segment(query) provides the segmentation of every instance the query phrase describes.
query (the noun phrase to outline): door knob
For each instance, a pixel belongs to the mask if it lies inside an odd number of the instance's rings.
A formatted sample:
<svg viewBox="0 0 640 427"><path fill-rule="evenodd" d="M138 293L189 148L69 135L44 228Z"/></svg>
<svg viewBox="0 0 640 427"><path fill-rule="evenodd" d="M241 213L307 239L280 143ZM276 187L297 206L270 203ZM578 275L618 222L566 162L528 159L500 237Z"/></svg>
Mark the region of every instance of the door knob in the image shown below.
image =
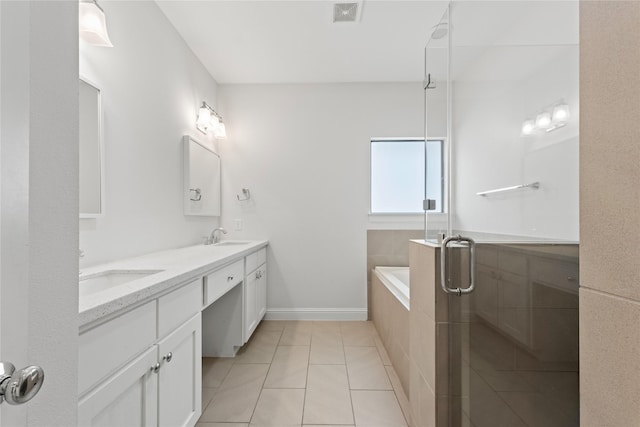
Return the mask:
<svg viewBox="0 0 640 427"><path fill-rule="evenodd" d="M0 403L4 401L12 405L17 405L25 403L32 399L38 392L43 384L44 376L44 372L42 368L38 366L30 366L16 371L14 365L8 362L0 362Z"/></svg>

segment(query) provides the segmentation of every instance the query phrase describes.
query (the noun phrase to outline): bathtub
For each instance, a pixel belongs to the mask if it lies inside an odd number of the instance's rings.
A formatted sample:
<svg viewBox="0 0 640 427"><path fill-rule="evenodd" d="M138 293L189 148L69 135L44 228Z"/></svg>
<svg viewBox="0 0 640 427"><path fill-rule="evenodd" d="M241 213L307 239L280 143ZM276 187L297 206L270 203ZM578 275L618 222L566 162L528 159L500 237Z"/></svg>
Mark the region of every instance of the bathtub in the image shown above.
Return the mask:
<svg viewBox="0 0 640 427"><path fill-rule="evenodd" d="M375 274L385 286L408 311L410 308L410 302L409 267L391 267L377 266L374 270Z"/></svg>

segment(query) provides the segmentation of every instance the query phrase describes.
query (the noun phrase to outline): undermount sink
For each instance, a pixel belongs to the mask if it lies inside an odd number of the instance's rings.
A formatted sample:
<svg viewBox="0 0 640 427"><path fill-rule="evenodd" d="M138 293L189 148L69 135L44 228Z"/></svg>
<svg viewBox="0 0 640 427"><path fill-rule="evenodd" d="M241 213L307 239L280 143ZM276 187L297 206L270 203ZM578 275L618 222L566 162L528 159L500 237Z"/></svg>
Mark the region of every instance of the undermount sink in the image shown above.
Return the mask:
<svg viewBox="0 0 640 427"><path fill-rule="evenodd" d="M79 292L80 296L92 294L120 285L165 271L165 270L109 270L80 278L79 283Z"/></svg>
<svg viewBox="0 0 640 427"><path fill-rule="evenodd" d="M230 240L229 240L228 241L224 241L214 244L216 246L222 246L241 245L245 245L251 243L251 241Z"/></svg>

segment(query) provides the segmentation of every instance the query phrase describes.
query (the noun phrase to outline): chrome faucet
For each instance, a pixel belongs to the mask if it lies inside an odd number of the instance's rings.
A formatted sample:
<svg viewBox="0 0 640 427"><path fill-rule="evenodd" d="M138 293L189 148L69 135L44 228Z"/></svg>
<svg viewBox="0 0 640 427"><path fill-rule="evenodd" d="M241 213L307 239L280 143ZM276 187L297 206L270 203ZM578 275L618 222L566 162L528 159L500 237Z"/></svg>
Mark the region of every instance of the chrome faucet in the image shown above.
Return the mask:
<svg viewBox="0 0 640 427"><path fill-rule="evenodd" d="M207 245L215 244L219 242L220 238L220 236L217 232L219 231L223 233L223 234L227 234L227 231L222 228L215 228L211 233L209 237L205 243Z"/></svg>

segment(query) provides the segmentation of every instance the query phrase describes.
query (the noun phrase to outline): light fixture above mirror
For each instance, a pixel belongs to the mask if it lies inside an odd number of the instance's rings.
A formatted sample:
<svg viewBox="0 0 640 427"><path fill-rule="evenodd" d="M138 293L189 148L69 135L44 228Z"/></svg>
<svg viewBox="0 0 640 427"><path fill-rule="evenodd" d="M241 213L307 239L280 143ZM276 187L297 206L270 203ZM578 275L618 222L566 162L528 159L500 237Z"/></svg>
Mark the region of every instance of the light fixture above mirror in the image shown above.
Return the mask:
<svg viewBox="0 0 640 427"><path fill-rule="evenodd" d="M566 126L570 118L570 110L569 105L561 101L547 108L544 109L537 114L534 119L527 119L522 123L521 132L521 136L531 136L542 132L546 133L551 132L562 127Z"/></svg>
<svg viewBox="0 0 640 427"><path fill-rule="evenodd" d="M226 139L226 128L222 118L216 111L205 102L203 101L202 105L199 110L198 116L196 122L196 126L198 130L207 135L209 129L211 129L215 138L220 139Z"/></svg>
<svg viewBox="0 0 640 427"><path fill-rule="evenodd" d="M79 6L79 37L88 43L96 46L113 47L107 32L106 21L104 11L98 4L96 0L81 0Z"/></svg>

